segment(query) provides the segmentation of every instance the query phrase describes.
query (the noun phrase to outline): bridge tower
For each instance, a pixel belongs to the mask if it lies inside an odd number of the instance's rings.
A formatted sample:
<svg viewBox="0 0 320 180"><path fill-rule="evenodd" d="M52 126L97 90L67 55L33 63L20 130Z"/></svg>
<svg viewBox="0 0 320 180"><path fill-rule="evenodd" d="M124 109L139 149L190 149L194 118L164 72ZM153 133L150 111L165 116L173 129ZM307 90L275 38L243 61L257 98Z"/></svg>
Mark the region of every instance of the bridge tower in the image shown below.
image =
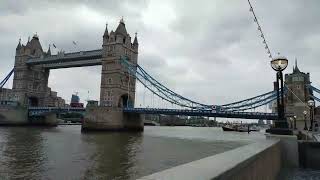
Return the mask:
<svg viewBox="0 0 320 180"><path fill-rule="evenodd" d="M21 40L19 40L19 44L17 45L16 52L14 68L14 72L13 85L12 89L14 94L14 99L18 101L21 105L26 106L44 106L46 93L48 85L49 70L45 70L40 66L33 66L31 67L26 64L26 61L30 58L46 56L47 54L43 50L41 45L39 41L39 37L36 33L31 40L29 38L26 45L21 44ZM47 52L50 53L50 51Z"/></svg>
<svg viewBox="0 0 320 180"><path fill-rule="evenodd" d="M293 72L290 74L286 74L285 77L285 83L288 89L287 95L285 99L286 107L286 114L292 114L296 116L297 118L297 128L301 130L303 130L304 126L304 120L306 117L306 119L309 125L309 108L307 107L307 103L310 98L310 94L312 94L312 92L307 86L311 84L310 79L310 75L309 73L305 73L300 71L297 64L297 59L293 68ZM305 118L303 112L304 111L306 110L308 114Z"/></svg>
<svg viewBox="0 0 320 180"><path fill-rule="evenodd" d="M143 123L141 120L140 115L128 114L124 114L122 111L124 107L134 107L135 95L136 79L127 72L129 71L120 64L120 58L126 56L131 64L137 64L138 54L138 46L137 33L132 43L130 35L127 32L123 19L122 18L119 24L115 31L108 32L108 28L106 27L103 37L102 54L102 66L100 90L100 106L96 107L87 107L86 114L82 128L84 130L136 130L140 131L143 130Z"/></svg>

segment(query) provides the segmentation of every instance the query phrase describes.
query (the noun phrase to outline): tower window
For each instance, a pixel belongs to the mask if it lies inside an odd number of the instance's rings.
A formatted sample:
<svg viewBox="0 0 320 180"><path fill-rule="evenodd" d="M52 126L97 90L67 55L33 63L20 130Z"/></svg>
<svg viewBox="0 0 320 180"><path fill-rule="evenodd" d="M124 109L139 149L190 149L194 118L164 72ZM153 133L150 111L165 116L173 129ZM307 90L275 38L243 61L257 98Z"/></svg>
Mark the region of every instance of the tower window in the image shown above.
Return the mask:
<svg viewBox="0 0 320 180"><path fill-rule="evenodd" d="M125 44L126 40L126 38L123 38L123 44Z"/></svg>

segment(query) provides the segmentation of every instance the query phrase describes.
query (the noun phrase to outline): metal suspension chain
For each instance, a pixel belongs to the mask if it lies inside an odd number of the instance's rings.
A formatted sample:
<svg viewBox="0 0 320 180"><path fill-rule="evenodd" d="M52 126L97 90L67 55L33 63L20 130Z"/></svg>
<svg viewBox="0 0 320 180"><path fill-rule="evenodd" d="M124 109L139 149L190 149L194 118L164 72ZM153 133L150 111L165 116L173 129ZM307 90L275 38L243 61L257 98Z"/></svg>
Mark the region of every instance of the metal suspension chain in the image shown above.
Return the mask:
<svg viewBox="0 0 320 180"><path fill-rule="evenodd" d="M291 89L287 87L286 89L288 89L295 97L309 109L310 109L310 108L307 103L303 102Z"/></svg>
<svg viewBox="0 0 320 180"><path fill-rule="evenodd" d="M145 108L146 106L145 101L146 87L147 86L144 86L143 99L143 104Z"/></svg>
<svg viewBox="0 0 320 180"><path fill-rule="evenodd" d="M128 68L130 73L136 78L151 92L162 98L172 104L172 109L174 104L181 107L202 110L208 110L212 108L212 105L206 105L192 101L177 94L165 87L155 80L148 74L138 65L133 66L133 65L126 61L128 60L121 58L122 63L121 64ZM251 98L233 103L227 104L221 106L224 110L231 111L241 111L254 108L254 107L258 107L270 102L274 97L274 91L273 91Z"/></svg>
<svg viewBox="0 0 320 180"><path fill-rule="evenodd" d="M128 92L127 103L127 109L129 106L130 92L130 77L131 75L128 68L128 86L127 84L128 88Z"/></svg>
<svg viewBox="0 0 320 180"><path fill-rule="evenodd" d="M257 17L251 4L250 0L248 0L248 3L250 7L250 13L251 11L254 18L254 22L257 24L258 28L259 32L260 30L260 35L263 41L261 42L264 44L265 48L267 51L268 57L272 59L272 54L270 50L270 48L266 40L265 36L263 32L260 24Z"/></svg>

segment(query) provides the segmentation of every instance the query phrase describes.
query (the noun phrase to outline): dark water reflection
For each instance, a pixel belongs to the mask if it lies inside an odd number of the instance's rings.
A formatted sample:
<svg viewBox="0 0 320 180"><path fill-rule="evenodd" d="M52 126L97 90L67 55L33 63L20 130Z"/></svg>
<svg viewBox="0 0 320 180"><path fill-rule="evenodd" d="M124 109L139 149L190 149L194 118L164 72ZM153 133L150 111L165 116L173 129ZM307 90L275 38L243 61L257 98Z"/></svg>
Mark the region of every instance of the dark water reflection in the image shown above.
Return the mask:
<svg viewBox="0 0 320 180"><path fill-rule="evenodd" d="M61 126L56 128L22 127L0 127L0 179L92 179L118 179L122 180L133 179L188 162L226 151L249 143L263 138L263 135L258 133L248 135L244 133L226 133L216 128L163 127L147 127L143 133L80 133L80 126Z"/></svg>

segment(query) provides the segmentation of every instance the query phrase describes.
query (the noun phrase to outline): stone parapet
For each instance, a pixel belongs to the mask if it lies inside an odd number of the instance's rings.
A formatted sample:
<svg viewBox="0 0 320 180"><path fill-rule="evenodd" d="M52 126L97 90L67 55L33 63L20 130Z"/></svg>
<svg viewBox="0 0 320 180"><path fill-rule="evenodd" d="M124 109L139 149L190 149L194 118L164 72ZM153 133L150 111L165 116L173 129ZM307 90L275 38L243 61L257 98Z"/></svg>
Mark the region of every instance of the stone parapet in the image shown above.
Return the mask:
<svg viewBox="0 0 320 180"><path fill-rule="evenodd" d="M275 180L281 168L281 152L280 141L276 139L269 139L251 144L219 154L205 158L185 164L172 168L147 176L141 178L138 180L196 180L251 180L249 179L256 180L256 179L263 180Z"/></svg>
<svg viewBox="0 0 320 180"><path fill-rule="evenodd" d="M288 168L295 168L299 167L299 160L298 147L298 143L297 136L293 135L278 135L268 134L266 135L267 139L279 139L280 141L281 147L281 151L282 155L281 156L282 160L281 161L283 162L282 166Z"/></svg>

